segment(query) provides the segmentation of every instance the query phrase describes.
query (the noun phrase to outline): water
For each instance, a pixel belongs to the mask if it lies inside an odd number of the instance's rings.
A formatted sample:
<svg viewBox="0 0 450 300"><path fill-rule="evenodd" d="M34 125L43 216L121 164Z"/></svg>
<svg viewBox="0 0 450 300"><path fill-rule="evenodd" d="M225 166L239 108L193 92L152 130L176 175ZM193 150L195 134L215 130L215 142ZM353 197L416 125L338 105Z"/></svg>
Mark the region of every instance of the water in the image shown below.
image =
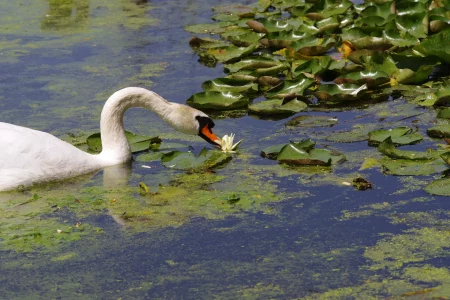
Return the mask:
<svg viewBox="0 0 450 300"><path fill-rule="evenodd" d="M333 128L285 129L285 120L260 120L250 116L216 119L216 133L221 136L232 132L245 140L240 154L214 174L192 175L167 169L156 162L146 163L138 160L118 172L125 176L125 187L105 189L103 172L67 182L35 189L19 194L2 194L0 244L1 256L0 295L6 299L131 299L136 298L159 299L277 299L311 298L362 299L401 295L433 287L426 295L445 296L450 277L448 273L448 201L443 197L431 197L422 188L437 176L397 177L383 175L379 168L358 171L365 157L381 156L365 142L343 144L327 142L324 138L333 131L348 130L357 124L372 125L382 116L392 119L398 125L411 125L411 120L396 120L418 111L425 114L424 120L433 121L434 112L417 110L400 99L390 99L384 102L343 111L319 112L312 110L302 114L325 115L339 118L340 123ZM1 0L0 27L3 37L0 41L0 120L47 131L69 140L68 133L83 136L97 131L102 103L110 94L121 87L135 85L150 88L172 101L183 103L190 95L201 91L201 82L224 75L221 66L209 68L197 63L198 57L188 45L191 34L182 30L185 25L210 22L211 6L226 3L222 1L153 1L139 6L129 1L21 1L13 3ZM345 152L348 161L325 171L318 168L291 169L260 157L259 151L268 146L311 137L321 146ZM197 153L204 145L203 141L174 132L145 110L129 110L124 123L128 130L149 135L160 135L164 140L191 145ZM358 191L341 183L363 175L375 185L372 190ZM143 182L162 195L139 196L138 183ZM241 199L235 204L229 203L228 199L237 195Z"/></svg>

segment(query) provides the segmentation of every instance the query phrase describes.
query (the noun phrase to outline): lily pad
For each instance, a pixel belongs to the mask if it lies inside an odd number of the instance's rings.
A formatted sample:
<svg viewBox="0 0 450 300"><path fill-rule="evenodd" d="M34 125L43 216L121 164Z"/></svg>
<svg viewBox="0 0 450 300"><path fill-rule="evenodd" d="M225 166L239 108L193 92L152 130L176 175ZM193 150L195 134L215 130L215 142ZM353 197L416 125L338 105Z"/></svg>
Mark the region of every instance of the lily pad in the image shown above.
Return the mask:
<svg viewBox="0 0 450 300"><path fill-rule="evenodd" d="M330 102L343 102L354 101L360 99L364 95L364 91L367 90L367 85L343 84L322 84L318 88L313 94L320 100Z"/></svg>
<svg viewBox="0 0 450 300"><path fill-rule="evenodd" d="M248 106L249 111L259 115L287 115L294 114L303 110L307 109L307 104L301 101L294 99L286 103L285 104L283 99L273 99L269 100L265 100Z"/></svg>
<svg viewBox="0 0 450 300"><path fill-rule="evenodd" d="M244 93L248 91L257 91L258 88L256 84L244 80L240 80L228 78L217 78L213 80L206 81L202 84L202 88L207 91L229 92L234 93Z"/></svg>
<svg viewBox="0 0 450 300"><path fill-rule="evenodd" d="M291 97L303 96L305 90L315 83L315 80L303 75L294 81L285 80L283 83L266 92L265 96L268 98L274 98L283 99Z"/></svg>
<svg viewBox="0 0 450 300"><path fill-rule="evenodd" d="M232 159L231 155L215 150L207 150L205 147L197 156L190 151L186 152L174 151L169 152L164 154L161 159L163 165L169 168L180 170L201 171L213 168L222 165Z"/></svg>
<svg viewBox="0 0 450 300"><path fill-rule="evenodd" d="M133 153L147 150L153 145L151 144L156 144L161 143L161 139L158 137L153 137L138 135L128 131L125 132L126 137L130 145L131 150ZM95 152L101 152L102 150L101 137L101 133L96 133L89 136L86 141L89 150Z"/></svg>
<svg viewBox="0 0 450 300"><path fill-rule="evenodd" d="M390 136L387 138L378 146L378 150L382 153L389 157L394 159L415 160L427 160L436 159L436 156L431 154L431 153L426 152L412 151L400 150L396 148L395 147L391 137Z"/></svg>
<svg viewBox="0 0 450 300"><path fill-rule="evenodd" d="M438 125L427 129L427 135L434 138L446 138L450 137L450 124L446 124L442 125Z"/></svg>
<svg viewBox="0 0 450 300"><path fill-rule="evenodd" d="M228 64L224 66L225 70L230 73L235 73L241 70L253 70L273 67L279 65L280 63L271 58L269 58L262 56L258 56L256 57L251 57L245 58L241 60L238 62L232 64Z"/></svg>
<svg viewBox="0 0 450 300"><path fill-rule="evenodd" d="M338 119L325 116L324 116L323 116L301 115L303 116L297 116L290 120L286 123L287 126L298 127L329 127L334 125L338 123Z"/></svg>
<svg viewBox="0 0 450 300"><path fill-rule="evenodd" d="M316 165L327 166L331 165L331 155L329 150L321 149L313 149L308 152L301 148L296 146L294 143L289 143L283 147L277 157L277 160L282 163L285 163L291 165Z"/></svg>
<svg viewBox="0 0 450 300"><path fill-rule="evenodd" d="M386 173L393 175L405 176L422 175L428 175L432 174L439 173L447 169L448 167L442 159L426 160L416 160L418 161L401 159L393 160L389 158L385 157L380 160L381 165L386 169Z"/></svg>
<svg viewBox="0 0 450 300"><path fill-rule="evenodd" d="M349 83L360 85L366 84L368 88L372 88L379 85L389 82L390 80L389 76L386 73L379 71L372 72L368 71L362 71L360 72L352 72L344 75L334 80L334 82L338 84Z"/></svg>
<svg viewBox="0 0 450 300"><path fill-rule="evenodd" d="M370 145L377 145L383 142L389 137L391 138L393 144L398 145L407 145L416 143L422 140L424 138L420 134L416 133L412 133L412 129L408 127L399 127L391 129L385 129L377 130L369 132L368 137L369 135L369 141L368 141Z"/></svg>
<svg viewBox="0 0 450 300"><path fill-rule="evenodd" d="M425 187L425 191L430 194L435 195L446 196L450 196L450 178L442 178L444 179L439 179L432 182Z"/></svg>
<svg viewBox="0 0 450 300"><path fill-rule="evenodd" d="M278 145L270 146L262 150L261 151L261 156L267 158L275 160L280 152L286 145L287 144L280 144ZM314 143L311 139L306 139L299 142L289 142L292 144L298 149L301 149L307 152L313 149L315 145L315 141Z"/></svg>
<svg viewBox="0 0 450 300"><path fill-rule="evenodd" d="M203 52L199 53L200 57L204 59L213 59L219 62L230 62L239 58L247 55L252 53L258 48L258 44L254 44L247 47L237 47L233 45L229 46L221 47L211 48Z"/></svg>
<svg viewBox="0 0 450 300"><path fill-rule="evenodd" d="M243 95L230 93L228 92L209 91L207 92L203 92L192 95L186 102L189 105L198 109L213 110L223 110L241 108L247 106L249 102L248 98L244 97Z"/></svg>

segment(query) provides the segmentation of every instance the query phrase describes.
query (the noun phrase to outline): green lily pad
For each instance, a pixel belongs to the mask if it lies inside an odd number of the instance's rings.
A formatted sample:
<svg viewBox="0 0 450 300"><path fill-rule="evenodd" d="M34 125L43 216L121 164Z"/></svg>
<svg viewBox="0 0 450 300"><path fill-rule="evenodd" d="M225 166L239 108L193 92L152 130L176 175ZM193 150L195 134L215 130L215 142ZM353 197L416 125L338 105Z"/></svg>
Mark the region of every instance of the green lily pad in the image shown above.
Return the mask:
<svg viewBox="0 0 450 300"><path fill-rule="evenodd" d="M354 101L360 99L364 95L364 91L367 89L367 85L343 84L324 84L319 86L317 90L313 94L320 100L330 102L341 102Z"/></svg>
<svg viewBox="0 0 450 300"><path fill-rule="evenodd" d="M385 169L387 173L392 175L407 176L428 175L432 174L439 173L447 169L448 167L442 159L426 160L409 160L401 159L393 160L389 158L385 157L380 160L380 162Z"/></svg>
<svg viewBox="0 0 450 300"><path fill-rule="evenodd" d="M140 162L144 162L159 161L165 153L167 153L175 150L176 149L181 149L189 147L185 144L177 143L166 142L162 142L157 144L152 144L150 148L150 152L141 154L136 157L136 161Z"/></svg>
<svg viewBox="0 0 450 300"><path fill-rule="evenodd" d="M286 103L285 104L283 99L273 99L269 100L265 100L254 104L249 105L248 109L249 111L259 115L264 115L268 116L273 115L287 115L294 114L303 110L307 109L307 104L301 101L294 99Z"/></svg>
<svg viewBox="0 0 450 300"><path fill-rule="evenodd" d="M267 34L266 38L267 38L266 46L272 47L272 48L276 49L280 49L285 48L289 46L294 42L300 39L305 38L308 34L304 32L292 31L282 31L278 32L274 32Z"/></svg>
<svg viewBox="0 0 450 300"><path fill-rule="evenodd" d="M357 128L356 128L350 131L336 132L326 137L326 140L329 141L343 143L348 143L359 142L368 140L368 133L374 128L371 126L365 126Z"/></svg>
<svg viewBox="0 0 450 300"><path fill-rule="evenodd" d="M308 152L303 149L298 147L293 143L289 143L283 147L277 157L277 161L290 165L314 165L327 166L331 165L331 160L332 162L330 151L325 149L312 149Z"/></svg>
<svg viewBox="0 0 450 300"><path fill-rule="evenodd" d="M442 178L444 179L439 179L432 182L425 187L425 191L430 194L435 195L446 196L450 196L450 178Z"/></svg>
<svg viewBox="0 0 450 300"><path fill-rule="evenodd" d="M219 40L208 38L202 38L194 37L189 41L189 45L193 48L209 49L210 48L223 47L228 45L229 44L221 40Z"/></svg>
<svg viewBox="0 0 450 300"><path fill-rule="evenodd" d="M450 124L445 124L441 125L438 125L427 129L427 135L434 138L446 138L450 137Z"/></svg>
<svg viewBox="0 0 450 300"><path fill-rule="evenodd" d="M450 152L445 152L441 154L440 157L448 164L450 164Z"/></svg>
<svg viewBox="0 0 450 300"><path fill-rule="evenodd" d="M338 119L325 116L324 116L323 116L301 115L303 116L297 116L290 120L286 123L287 126L298 127L330 127L338 123Z"/></svg>
<svg viewBox="0 0 450 300"><path fill-rule="evenodd" d="M368 137L369 135L369 141L368 141L370 145L377 145L383 142L389 137L392 139L392 143L396 145L404 145L413 144L419 142L424 138L420 134L416 133L412 133L412 129L408 127L398 127L391 129L386 130L386 129L377 130L369 132Z"/></svg>
<svg viewBox="0 0 450 300"><path fill-rule="evenodd" d="M128 131L125 131L125 134L131 149L133 153L147 150L153 145L151 144L156 144L161 143L161 139L158 137L153 137L138 135ZM95 152L101 152L102 150L101 137L101 133L96 133L89 136L86 141L89 150Z"/></svg>
<svg viewBox="0 0 450 300"><path fill-rule="evenodd" d="M450 28L440 32L436 34L429 36L420 42L420 44L414 47L414 51L418 52L425 56L432 55L436 56L440 59L448 64L450 63Z"/></svg>
<svg viewBox="0 0 450 300"><path fill-rule="evenodd" d="M213 110L223 110L241 108L247 106L249 102L248 98L247 98L242 95L224 92L212 91L203 92L192 95L186 102L189 105L198 109Z"/></svg>
<svg viewBox="0 0 450 300"><path fill-rule="evenodd" d="M378 150L382 153L389 157L394 159L415 160L427 160L436 159L436 156L431 154L427 152L409 151L396 149L393 142L392 143L392 138L390 136L384 140L378 147Z"/></svg>
<svg viewBox="0 0 450 300"><path fill-rule="evenodd" d="M264 33L277 32L281 31L292 30L293 26L289 24L289 23L283 20L279 20L275 18L267 18L265 19L261 19L257 21L247 22L247 25L251 28L257 32ZM256 23L261 23L262 27L258 24Z"/></svg>
<svg viewBox="0 0 450 300"><path fill-rule="evenodd" d="M292 78L296 78L302 74L305 73L315 74L319 74L331 68L330 68L333 61L332 57L326 56L321 56L308 60L294 61L292 64L292 68L291 75L292 73Z"/></svg>
<svg viewBox="0 0 450 300"><path fill-rule="evenodd" d="M230 155L217 150L207 150L205 147L197 156L190 151L186 152L174 151L169 152L164 154L161 159L163 165L169 168L180 170L200 171L213 168L224 164L233 158Z"/></svg>
<svg viewBox="0 0 450 300"><path fill-rule="evenodd" d="M271 159L275 160L280 152L286 145L287 144L278 144L280 145L276 145L270 146L262 150L261 151L261 155L262 157ZM289 142L294 145L296 148L301 149L307 152L313 149L315 145L315 141L314 143L311 139L306 139L299 142L291 142L293 141Z"/></svg>
<svg viewBox="0 0 450 300"><path fill-rule="evenodd" d="M359 72L352 72L344 75L334 80L334 82L338 84L349 83L360 85L366 84L368 88L370 88L389 82L390 80L389 76L386 73L379 71L372 72L368 71L363 71Z"/></svg>
<svg viewBox="0 0 450 300"><path fill-rule="evenodd" d="M234 93L244 93L248 91L257 91L257 84L243 80L232 79L228 78L217 78L213 80L206 81L202 84L202 88L207 91L229 92Z"/></svg>
<svg viewBox="0 0 450 300"><path fill-rule="evenodd" d="M230 41L236 46L241 47L247 47L258 43L260 39L264 37L266 35L263 33L250 32L240 35L233 36L229 36L228 39Z"/></svg>
<svg viewBox="0 0 450 300"><path fill-rule="evenodd" d="M271 58L268 58L263 56L260 56L256 57L251 57L245 58L233 64L226 64L224 67L227 72L231 73L235 73L241 70L253 70L278 66L280 63Z"/></svg>
<svg viewBox="0 0 450 300"><path fill-rule="evenodd" d="M440 109L437 115L438 118L449 119L450 119L450 108L445 108L441 110Z"/></svg>
<svg viewBox="0 0 450 300"><path fill-rule="evenodd" d="M200 53L199 54L202 59L213 59L219 62L230 62L239 58L247 55L252 53L258 48L258 44L254 44L247 47L237 47L233 45L229 46L212 48Z"/></svg>
<svg viewBox="0 0 450 300"><path fill-rule="evenodd" d="M311 56L322 55L335 46L336 42L337 42L336 38L332 36L328 36L324 38L319 38L314 36L310 36L292 43L290 47L294 49L298 54L302 55Z"/></svg>
<svg viewBox="0 0 450 300"><path fill-rule="evenodd" d="M303 96L305 90L315 83L315 80L302 75L298 77L295 81L290 81L286 80L281 84L266 92L265 96L268 98L276 98L283 99L291 97Z"/></svg>

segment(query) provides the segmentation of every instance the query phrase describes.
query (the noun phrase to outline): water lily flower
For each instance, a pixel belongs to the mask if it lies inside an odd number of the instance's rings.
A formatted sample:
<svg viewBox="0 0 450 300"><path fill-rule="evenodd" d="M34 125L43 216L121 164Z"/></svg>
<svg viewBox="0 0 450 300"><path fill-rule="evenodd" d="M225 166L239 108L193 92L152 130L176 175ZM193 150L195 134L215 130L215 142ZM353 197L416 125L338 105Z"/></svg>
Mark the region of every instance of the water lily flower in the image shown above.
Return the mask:
<svg viewBox="0 0 450 300"><path fill-rule="evenodd" d="M234 153L236 151L234 151L239 145L243 140L242 139L236 143L234 145L233 143L235 135L231 133L229 136L225 134L221 140L221 150L224 152Z"/></svg>

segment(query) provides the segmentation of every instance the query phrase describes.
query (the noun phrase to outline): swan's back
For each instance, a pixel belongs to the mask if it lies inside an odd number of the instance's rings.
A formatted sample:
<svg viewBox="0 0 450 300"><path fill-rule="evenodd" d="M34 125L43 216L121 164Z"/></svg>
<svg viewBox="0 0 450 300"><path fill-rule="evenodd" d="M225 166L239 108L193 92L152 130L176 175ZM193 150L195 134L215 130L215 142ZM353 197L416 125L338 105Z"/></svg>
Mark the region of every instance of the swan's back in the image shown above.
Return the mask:
<svg viewBox="0 0 450 300"><path fill-rule="evenodd" d="M80 175L101 168L101 164L95 156L84 152L50 134L43 132L11 124L0 122L0 190L6 190L13 189L20 185L28 186L37 183L63 179Z"/></svg>

